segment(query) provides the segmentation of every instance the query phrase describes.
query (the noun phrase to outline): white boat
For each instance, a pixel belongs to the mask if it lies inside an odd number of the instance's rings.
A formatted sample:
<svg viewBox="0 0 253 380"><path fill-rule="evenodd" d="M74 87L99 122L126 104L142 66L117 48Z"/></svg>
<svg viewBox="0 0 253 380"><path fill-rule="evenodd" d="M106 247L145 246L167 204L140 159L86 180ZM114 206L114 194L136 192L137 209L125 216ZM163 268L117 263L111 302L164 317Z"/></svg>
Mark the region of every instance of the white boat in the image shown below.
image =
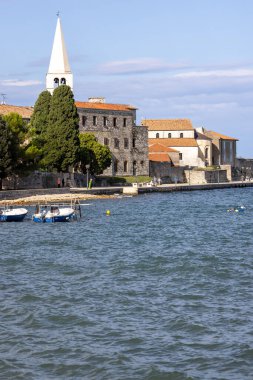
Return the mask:
<svg viewBox="0 0 253 380"><path fill-rule="evenodd" d="M60 205L42 205L44 206L38 205L36 206L36 210L32 218L34 222L41 223L67 222L71 221L72 220L76 217L76 214L77 208L75 203L74 206L70 205L58 204ZM80 206L78 203L79 209L78 207L79 214L81 217Z"/></svg>
<svg viewBox="0 0 253 380"><path fill-rule="evenodd" d="M28 210L24 208L13 208L13 206L6 206L0 209L0 221L3 222L18 222L23 221L28 212Z"/></svg>

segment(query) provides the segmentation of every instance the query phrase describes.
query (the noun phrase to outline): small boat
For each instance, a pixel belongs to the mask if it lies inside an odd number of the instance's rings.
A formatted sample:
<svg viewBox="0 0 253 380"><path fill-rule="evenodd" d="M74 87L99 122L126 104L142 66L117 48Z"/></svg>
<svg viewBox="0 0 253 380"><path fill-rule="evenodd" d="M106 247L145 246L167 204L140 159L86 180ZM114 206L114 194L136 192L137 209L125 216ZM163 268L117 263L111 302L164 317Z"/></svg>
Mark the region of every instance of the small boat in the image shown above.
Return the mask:
<svg viewBox="0 0 253 380"><path fill-rule="evenodd" d="M28 212L28 210L24 208L13 208L13 206L6 206L0 209L0 222L20 222L24 219Z"/></svg>
<svg viewBox="0 0 253 380"><path fill-rule="evenodd" d="M76 206L60 204L61 205L37 205L36 208L35 212L32 218L34 222L41 223L67 222L68 222L75 219L76 217Z"/></svg>

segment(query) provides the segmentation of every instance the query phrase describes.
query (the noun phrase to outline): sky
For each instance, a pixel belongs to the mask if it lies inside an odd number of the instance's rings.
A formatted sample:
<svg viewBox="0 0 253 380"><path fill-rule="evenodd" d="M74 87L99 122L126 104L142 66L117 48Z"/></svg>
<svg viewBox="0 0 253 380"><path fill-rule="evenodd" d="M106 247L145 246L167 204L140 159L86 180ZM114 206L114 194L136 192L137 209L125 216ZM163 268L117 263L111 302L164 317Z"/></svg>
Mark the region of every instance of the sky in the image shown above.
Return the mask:
<svg viewBox="0 0 253 380"><path fill-rule="evenodd" d="M117 103L130 104L137 107L137 123L146 118L189 118L194 126L214 130L229 136L238 138L237 155L246 158L253 158L252 144L253 140L253 0L72 0L0 0L0 28L1 42L0 65L0 94L6 94L6 103L14 105L34 105L39 93L45 89L45 79L49 64L57 18L56 14L59 10L70 64L74 77L74 95L76 100L85 101L90 97L105 97L107 103Z"/></svg>

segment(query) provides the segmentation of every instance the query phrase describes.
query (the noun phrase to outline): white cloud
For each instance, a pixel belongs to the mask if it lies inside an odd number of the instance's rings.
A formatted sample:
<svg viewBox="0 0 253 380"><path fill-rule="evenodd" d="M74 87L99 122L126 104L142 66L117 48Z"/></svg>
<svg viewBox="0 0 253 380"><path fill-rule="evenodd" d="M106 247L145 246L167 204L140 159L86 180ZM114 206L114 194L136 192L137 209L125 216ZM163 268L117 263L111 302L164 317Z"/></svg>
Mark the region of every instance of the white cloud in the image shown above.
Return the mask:
<svg viewBox="0 0 253 380"><path fill-rule="evenodd" d="M187 67L187 65L182 63L178 63L174 64L158 59L154 58L137 58L133 59L118 61L114 61L105 63L99 66L98 69L101 74L121 75L130 74L151 73L171 70L180 69Z"/></svg>
<svg viewBox="0 0 253 380"><path fill-rule="evenodd" d="M218 70L200 71L196 71L180 73L174 75L174 77L179 78L193 78L191 79L198 78L239 78L252 77L253 79L253 69L236 68L238 69L228 70Z"/></svg>
<svg viewBox="0 0 253 380"><path fill-rule="evenodd" d="M24 80L11 79L7 79L9 80L4 80L0 81L0 85L8 87L8 86L15 87L27 87L41 85L42 83L41 81L37 80L28 80L22 81Z"/></svg>

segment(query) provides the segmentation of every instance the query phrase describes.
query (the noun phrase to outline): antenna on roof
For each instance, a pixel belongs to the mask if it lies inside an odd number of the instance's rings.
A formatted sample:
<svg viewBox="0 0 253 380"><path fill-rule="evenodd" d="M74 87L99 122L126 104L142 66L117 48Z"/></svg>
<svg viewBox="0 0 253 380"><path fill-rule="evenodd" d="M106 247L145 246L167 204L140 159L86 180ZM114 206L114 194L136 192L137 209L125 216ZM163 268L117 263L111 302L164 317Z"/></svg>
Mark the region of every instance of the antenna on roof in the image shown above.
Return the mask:
<svg viewBox="0 0 253 380"><path fill-rule="evenodd" d="M6 94L2 93L0 94L2 97L2 99L1 104L4 105L6 104Z"/></svg>

